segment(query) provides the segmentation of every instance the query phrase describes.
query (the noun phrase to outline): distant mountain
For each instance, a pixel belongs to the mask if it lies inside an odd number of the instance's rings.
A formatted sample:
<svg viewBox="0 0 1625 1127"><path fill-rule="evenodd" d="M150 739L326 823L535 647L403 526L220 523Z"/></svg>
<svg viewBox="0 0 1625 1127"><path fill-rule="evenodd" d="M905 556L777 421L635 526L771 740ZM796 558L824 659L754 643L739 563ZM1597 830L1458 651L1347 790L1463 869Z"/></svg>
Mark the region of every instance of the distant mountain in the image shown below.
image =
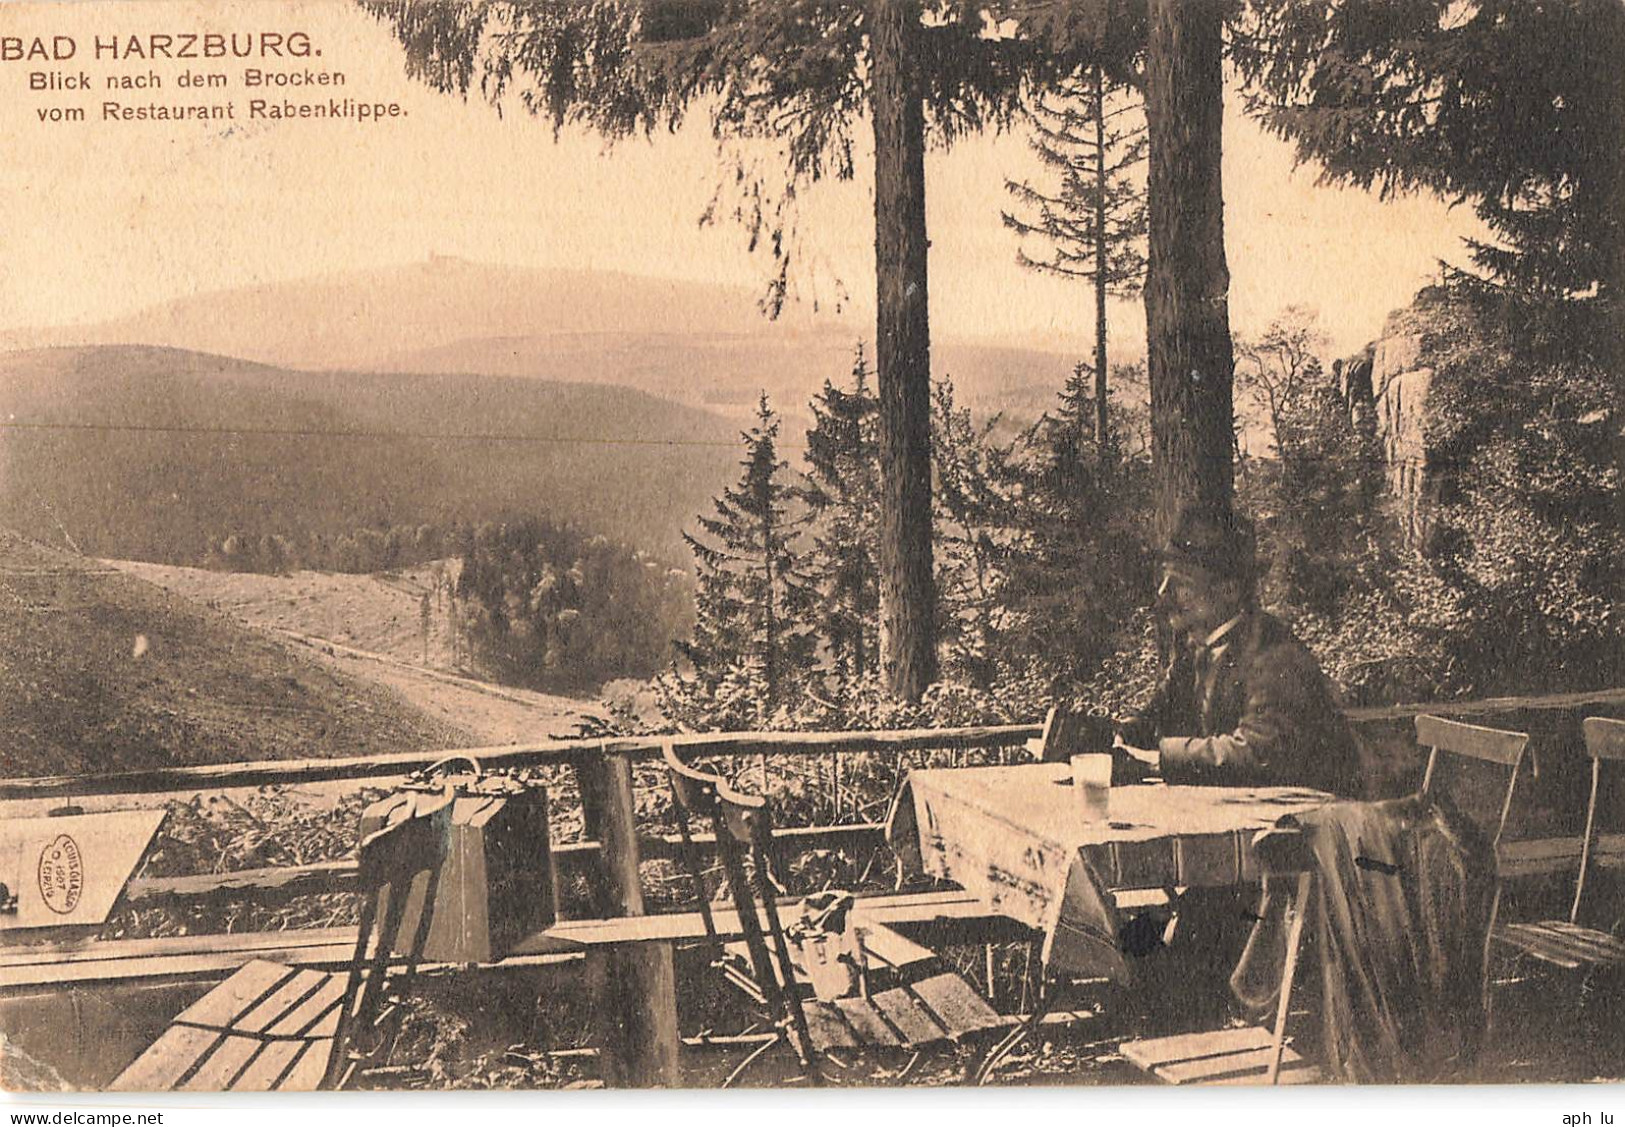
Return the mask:
<svg viewBox="0 0 1625 1127"><path fill-rule="evenodd" d="M65 532L96 553L171 563L197 563L208 541L230 533L343 532L363 526L537 514L568 521L685 559L679 533L737 471L738 436L763 390L785 418L782 440L791 458L809 422L807 404L827 380L845 380L856 345L873 332L866 318L798 307L769 322L743 289L612 273L494 266L435 256L426 262L187 296L105 324L0 333L0 413L28 425L0 434L0 519L57 544ZM1075 360L1071 355L938 337L933 346L933 372L954 379L961 405L1024 423L1052 405Z"/></svg>
<svg viewBox="0 0 1625 1127"><path fill-rule="evenodd" d="M95 344L146 344L226 355L287 368L377 370L380 358L476 338L602 332L732 334L805 330L814 324L841 325L843 318L792 307L780 322L765 321L744 289L607 272L506 267L435 255L427 261L186 296L103 324L0 333L0 350Z"/></svg>
<svg viewBox="0 0 1625 1127"><path fill-rule="evenodd" d="M532 514L571 522L678 558L679 528L704 507L737 462L737 427L714 415L626 388L499 377L298 371L184 350L125 345L50 349L0 355L0 417L23 425L0 432L0 522L53 544L71 539L89 554L195 564L212 540L230 533L339 533L382 524L493 520Z"/></svg>
<svg viewBox="0 0 1625 1127"><path fill-rule="evenodd" d="M436 256L427 261L187 296L104 324L0 333L0 351L60 346L143 344L230 356L283 368L495 375L625 386L692 405L722 409L741 418L763 388L795 424L825 379L843 379L857 342L872 340L874 323L867 316L791 305L777 321L764 318L747 289L609 272L507 267ZM964 401L980 412L1007 409L1030 417L1051 403L1078 356L953 338L939 332L933 346L933 374L953 377Z"/></svg>

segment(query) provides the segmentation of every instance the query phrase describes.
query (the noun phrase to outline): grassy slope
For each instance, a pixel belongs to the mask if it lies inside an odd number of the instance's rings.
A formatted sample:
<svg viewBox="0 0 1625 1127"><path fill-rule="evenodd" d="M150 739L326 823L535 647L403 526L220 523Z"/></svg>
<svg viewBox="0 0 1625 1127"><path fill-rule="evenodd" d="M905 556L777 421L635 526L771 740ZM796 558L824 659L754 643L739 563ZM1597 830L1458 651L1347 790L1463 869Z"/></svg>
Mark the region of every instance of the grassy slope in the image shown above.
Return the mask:
<svg viewBox="0 0 1625 1127"><path fill-rule="evenodd" d="M738 427L718 416L625 388L516 378L290 371L226 357L140 346L106 346L0 354L0 417L14 416L24 426L0 437L0 524L61 547L66 533L87 554L183 564L201 563L209 543L230 534L335 535L381 524L474 523L530 515L568 522L686 561L678 531L738 469Z"/></svg>
<svg viewBox="0 0 1625 1127"><path fill-rule="evenodd" d="M387 689L354 680L233 622L228 616L195 606L132 577L104 572L99 565L46 549L0 530L0 774L7 776L105 772L236 760L335 757L466 746L475 742L461 727L426 716Z"/></svg>

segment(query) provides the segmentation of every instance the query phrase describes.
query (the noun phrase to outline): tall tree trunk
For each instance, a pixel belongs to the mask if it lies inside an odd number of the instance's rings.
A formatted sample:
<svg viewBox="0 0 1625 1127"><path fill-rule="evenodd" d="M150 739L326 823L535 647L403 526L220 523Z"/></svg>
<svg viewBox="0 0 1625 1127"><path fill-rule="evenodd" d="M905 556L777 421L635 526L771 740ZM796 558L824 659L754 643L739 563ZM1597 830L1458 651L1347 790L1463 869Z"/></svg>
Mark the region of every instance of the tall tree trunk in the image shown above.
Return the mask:
<svg viewBox="0 0 1625 1127"><path fill-rule="evenodd" d="M771 480L760 490L759 499L763 506L764 581L765 585L764 614L764 678L769 706L778 703L778 647L773 562L773 536Z"/></svg>
<svg viewBox="0 0 1625 1127"><path fill-rule="evenodd" d="M1225 259L1221 167L1223 100L1222 56L1222 0L1150 0L1146 109L1150 155L1148 191L1149 242L1146 306L1157 535L1164 539L1182 507L1194 506L1222 519L1231 514L1233 491L1233 352L1228 319L1228 272Z"/></svg>
<svg viewBox="0 0 1625 1127"><path fill-rule="evenodd" d="M916 700L936 676L935 591L932 559L929 348L923 109L920 89L911 69L911 46L919 25L918 5L910 0L875 0L871 12L872 113L875 144L875 206L877 297L877 372L882 470L880 572L882 666L892 692Z"/></svg>
<svg viewBox="0 0 1625 1127"><path fill-rule="evenodd" d="M1608 218L1602 232L1603 275L1601 290L1605 340L1612 342L1611 353L1606 359L1614 383L1615 428L1625 416L1625 73L1615 68L1612 82L1597 94L1612 103L1615 135L1599 150L1608 155L1601 190L1610 202L1605 212ZM1625 10L1610 0L1592 0L1593 39L1604 58L1618 59L1625 50ZM1613 446L1616 470L1625 481L1625 442L1616 434ZM1616 519L1625 522L1625 490L1621 491L1616 507Z"/></svg>
<svg viewBox="0 0 1625 1127"><path fill-rule="evenodd" d="M1094 273L1096 333L1094 387L1095 407L1095 438L1098 455L1103 463L1107 458L1109 443L1107 404L1108 383L1107 312L1107 290L1109 278L1109 260L1106 224L1108 179L1105 128L1105 86L1103 69L1097 65L1094 70L1092 101L1097 161L1094 225L1095 268Z"/></svg>

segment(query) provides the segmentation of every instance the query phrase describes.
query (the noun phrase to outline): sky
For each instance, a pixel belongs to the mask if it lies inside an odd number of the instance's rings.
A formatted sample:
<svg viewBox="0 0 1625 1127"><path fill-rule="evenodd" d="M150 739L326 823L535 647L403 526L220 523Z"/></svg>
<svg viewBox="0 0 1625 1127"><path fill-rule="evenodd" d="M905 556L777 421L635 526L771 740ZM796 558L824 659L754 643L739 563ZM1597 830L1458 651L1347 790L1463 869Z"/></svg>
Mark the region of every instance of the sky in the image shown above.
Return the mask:
<svg viewBox="0 0 1625 1127"><path fill-rule="evenodd" d="M0 330L97 322L184 294L416 261L438 254L509 265L597 269L735 284L759 293L771 266L732 224L699 225L717 179L716 148L703 124L613 148L584 133L555 139L544 122L433 92L405 77L401 50L385 29L344 0L109 3L0 5L0 37L72 36L79 54L61 66L0 60L0 312ZM1353 351L1378 334L1385 316L1438 274L1438 259L1461 260L1461 236L1478 231L1470 211L1424 195L1383 202L1370 192L1318 186L1314 168L1294 169L1291 149L1241 114L1233 93L1227 103L1224 175L1232 324L1240 335L1258 331L1288 303L1314 307L1336 350ZM932 333L1048 348L1087 348L1093 307L1087 285L1034 275L1015 264L1016 239L1000 222L1005 179L1034 171L1025 137L978 137L927 158ZM269 31L306 31L323 56L265 65L343 71L346 87L286 95L304 101L332 94L402 104L404 116L377 123L242 120L251 91L237 84L245 63L96 61L90 56L95 35ZM804 196L802 228L809 271L798 280L803 297L851 295L849 316L860 325L872 310L872 193L860 155L858 180L817 186ZM238 121L183 124L97 120L108 98L130 105L227 100L238 103ZM43 68L90 75L90 92L33 92L28 75ZM165 81L161 92L108 92L105 76L152 70ZM233 88L209 93L175 88L185 70L226 70ZM1116 303L1113 330L1119 340L1144 340L1138 303ZM44 125L37 112L55 105L86 107L85 122Z"/></svg>

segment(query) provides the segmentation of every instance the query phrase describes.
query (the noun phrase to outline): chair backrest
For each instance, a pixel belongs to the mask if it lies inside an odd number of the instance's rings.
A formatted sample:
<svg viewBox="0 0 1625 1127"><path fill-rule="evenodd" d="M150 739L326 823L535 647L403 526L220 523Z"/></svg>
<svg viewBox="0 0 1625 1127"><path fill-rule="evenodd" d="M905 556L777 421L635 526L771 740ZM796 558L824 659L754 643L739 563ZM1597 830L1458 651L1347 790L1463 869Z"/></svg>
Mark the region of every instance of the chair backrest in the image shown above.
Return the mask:
<svg viewBox="0 0 1625 1127"><path fill-rule="evenodd" d="M769 854L772 842L772 815L766 798L736 792L720 777L696 770L681 760L669 742L661 747L672 790L674 816L678 823L684 861L708 937L720 953L720 942L703 880L703 872L691 829L691 818L708 818L714 831L716 848L747 945L757 986L774 1019L787 1015L794 1031L796 1052L815 1080L817 1075L809 1029L795 984L789 949L777 912L776 892L769 873ZM772 956L783 970L785 989L781 987Z"/></svg>
<svg viewBox="0 0 1625 1127"><path fill-rule="evenodd" d="M1507 769L1507 781L1491 840L1491 846L1498 846L1506 825L1528 740L1527 734L1477 726L1425 714L1417 716L1415 721L1418 743L1430 749L1421 794L1430 795L1434 792L1438 762L1442 753L1497 765Z"/></svg>
<svg viewBox="0 0 1625 1127"><path fill-rule="evenodd" d="M358 934L323 1088L342 1087L354 1066L351 1049L360 1033L374 1034L388 981L403 989L416 973L431 926L437 887L446 854L452 798L448 796L420 803L413 815L375 831L361 841L358 852L358 883L363 899ZM419 905L414 928L402 955L401 933L409 905ZM399 961L403 965L392 976L391 967Z"/></svg>
<svg viewBox="0 0 1625 1127"><path fill-rule="evenodd" d="M1582 722L1583 739L1591 764L1591 779L1580 863L1569 919L1572 924L1578 921L1589 866L1597 835L1596 817L1603 761L1620 762L1625 760L1625 721L1600 717L1590 717Z"/></svg>
<svg viewBox="0 0 1625 1127"><path fill-rule="evenodd" d="M1045 763L1064 762L1072 755L1110 751L1113 738L1110 718L1091 714L1069 705L1054 705L1048 711L1040 741L1040 760Z"/></svg>

